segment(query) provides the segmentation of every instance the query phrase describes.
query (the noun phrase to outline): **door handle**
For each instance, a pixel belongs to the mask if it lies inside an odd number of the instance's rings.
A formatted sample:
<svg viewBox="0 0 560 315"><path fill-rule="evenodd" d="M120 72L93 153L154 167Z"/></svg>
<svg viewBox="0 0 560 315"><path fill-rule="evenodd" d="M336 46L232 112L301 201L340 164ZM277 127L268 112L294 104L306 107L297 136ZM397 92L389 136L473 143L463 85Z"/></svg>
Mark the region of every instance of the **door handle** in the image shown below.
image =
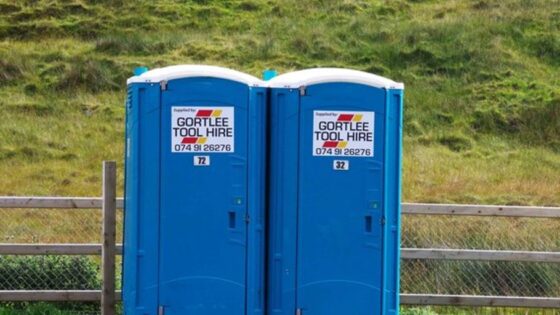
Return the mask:
<svg viewBox="0 0 560 315"><path fill-rule="evenodd" d="M366 215L365 218L365 232L367 233L371 233L373 229L373 220L371 215Z"/></svg>
<svg viewBox="0 0 560 315"><path fill-rule="evenodd" d="M228 227L231 229L236 229L237 223L237 213L234 211L229 211L228 214Z"/></svg>

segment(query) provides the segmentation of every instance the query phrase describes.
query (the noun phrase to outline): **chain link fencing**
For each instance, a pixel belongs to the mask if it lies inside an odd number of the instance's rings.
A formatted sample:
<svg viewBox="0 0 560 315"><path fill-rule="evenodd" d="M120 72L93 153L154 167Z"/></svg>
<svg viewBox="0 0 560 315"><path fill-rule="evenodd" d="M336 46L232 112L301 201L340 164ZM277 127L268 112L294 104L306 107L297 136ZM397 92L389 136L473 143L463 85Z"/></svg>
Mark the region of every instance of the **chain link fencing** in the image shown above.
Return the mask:
<svg viewBox="0 0 560 315"><path fill-rule="evenodd" d="M401 293L410 293L473 295L526 296L537 297L560 297L560 263L493 261L451 260L402 260L401 279ZM506 250L556 252L560 251L560 219L535 218L492 217L417 215L404 215L402 227L402 248Z"/></svg>
<svg viewBox="0 0 560 315"><path fill-rule="evenodd" d="M102 216L101 209L14 209L0 208L0 243L86 243L101 243L101 238ZM122 242L122 209L117 212L117 242Z"/></svg>
<svg viewBox="0 0 560 315"><path fill-rule="evenodd" d="M0 243L25 244L41 243L46 244L57 244L74 243L78 244L101 243L102 214L101 209L14 209L0 208ZM101 256L49 255L0 255L0 290L101 290ZM27 314L32 311L38 314L48 313L65 314L99 314L100 307L98 302L5 302L0 304L0 313L4 315L3 310L9 310L7 314ZM117 243L122 243L123 211L118 209L117 216ZM116 260L117 272L116 278L117 289L121 290L121 265L122 259L119 255Z"/></svg>
<svg viewBox="0 0 560 315"><path fill-rule="evenodd" d="M450 260L402 260L401 279L401 293L524 296L560 297L560 264L549 263ZM560 219L537 218L483 217L443 215L404 215L402 226L402 248L469 249L541 251L560 251ZM4 209L0 208L0 243L101 243L101 209ZM5 255L0 257L0 290L65 290L100 289L100 256L19 256ZM122 243L123 212L119 209L117 217L117 242ZM117 260L117 285L120 290L121 260L120 255Z"/></svg>

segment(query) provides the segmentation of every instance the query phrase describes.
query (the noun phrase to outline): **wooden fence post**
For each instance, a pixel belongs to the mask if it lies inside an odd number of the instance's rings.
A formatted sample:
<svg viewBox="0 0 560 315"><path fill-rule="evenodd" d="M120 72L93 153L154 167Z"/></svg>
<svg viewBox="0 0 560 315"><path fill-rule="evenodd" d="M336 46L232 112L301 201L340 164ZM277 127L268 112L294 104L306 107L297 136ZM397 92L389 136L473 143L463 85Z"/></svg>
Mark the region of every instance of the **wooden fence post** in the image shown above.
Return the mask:
<svg viewBox="0 0 560 315"><path fill-rule="evenodd" d="M102 315L115 315L115 266L116 244L116 163L113 161L103 161L103 168L102 216L103 222L102 232L102 283L101 306L101 311Z"/></svg>

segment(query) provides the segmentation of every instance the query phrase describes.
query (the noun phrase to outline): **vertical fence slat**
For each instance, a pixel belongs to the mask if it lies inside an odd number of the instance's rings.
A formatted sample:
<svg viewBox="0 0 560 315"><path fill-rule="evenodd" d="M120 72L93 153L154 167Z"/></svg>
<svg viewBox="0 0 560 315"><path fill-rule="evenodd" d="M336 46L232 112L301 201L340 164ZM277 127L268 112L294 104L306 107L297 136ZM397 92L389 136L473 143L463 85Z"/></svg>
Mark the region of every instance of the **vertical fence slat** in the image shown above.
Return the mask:
<svg viewBox="0 0 560 315"><path fill-rule="evenodd" d="M102 236L102 282L101 309L102 315L115 315L115 266L116 244L116 163L113 161L103 161L103 179L102 212L103 221Z"/></svg>

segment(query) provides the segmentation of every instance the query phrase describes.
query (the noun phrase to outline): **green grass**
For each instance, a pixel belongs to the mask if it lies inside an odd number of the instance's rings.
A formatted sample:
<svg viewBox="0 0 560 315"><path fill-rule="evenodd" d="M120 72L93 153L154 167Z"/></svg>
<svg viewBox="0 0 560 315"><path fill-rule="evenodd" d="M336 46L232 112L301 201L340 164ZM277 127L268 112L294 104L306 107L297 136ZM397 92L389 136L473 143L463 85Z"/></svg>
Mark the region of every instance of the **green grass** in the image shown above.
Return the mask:
<svg viewBox="0 0 560 315"><path fill-rule="evenodd" d="M100 308L93 305L88 305L88 308L77 306L73 309L66 304L56 303L37 302L35 303L18 303L18 305L6 305L0 306L0 315L91 315L99 313L97 309Z"/></svg>
<svg viewBox="0 0 560 315"><path fill-rule="evenodd" d="M75 314L75 312L62 310L58 309L56 306L46 303L42 303L40 304L27 306L25 309L17 309L11 306L0 306L0 315L20 315L24 314L31 315L66 315Z"/></svg>
<svg viewBox="0 0 560 315"><path fill-rule="evenodd" d="M315 66L333 66L355 68L387 76L406 83L405 168L404 198L408 201L459 202L558 205L560 184L560 96L558 71L560 64L560 6L558 1L490 0L462 1L338 1L204 0L181 3L172 1L40 1L36 3L0 0L0 173L0 194L19 195L98 195L100 188L100 160L117 159L122 169L125 80L136 66L145 65L151 68L172 64L199 63L223 65L258 75L265 68L274 68L282 72Z"/></svg>

